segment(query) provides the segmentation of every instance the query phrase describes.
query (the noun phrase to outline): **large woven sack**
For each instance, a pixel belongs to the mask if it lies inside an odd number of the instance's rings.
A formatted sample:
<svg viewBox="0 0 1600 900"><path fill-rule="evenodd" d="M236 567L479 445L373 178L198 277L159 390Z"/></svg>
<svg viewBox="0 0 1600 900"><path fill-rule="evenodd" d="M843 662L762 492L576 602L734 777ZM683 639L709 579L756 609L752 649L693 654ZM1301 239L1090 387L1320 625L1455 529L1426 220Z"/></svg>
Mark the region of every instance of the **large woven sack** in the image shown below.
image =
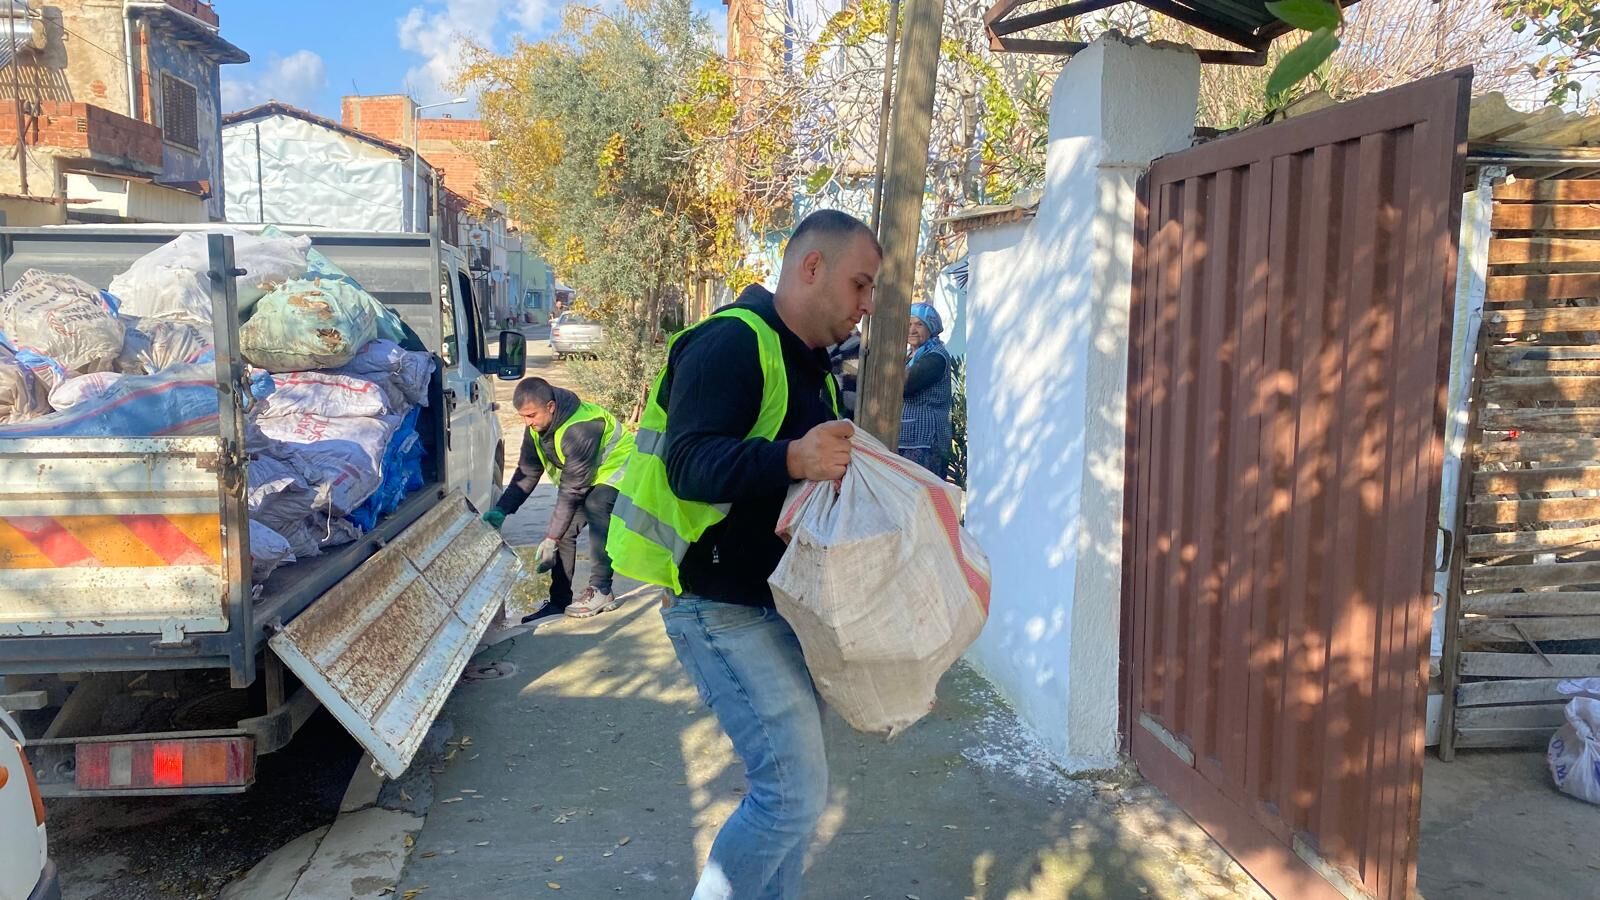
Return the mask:
<svg viewBox="0 0 1600 900"><path fill-rule="evenodd" d="M80 374L110 370L124 347L124 326L116 317L104 293L74 276L31 269L24 272L10 289L0 295L0 326L14 348L31 351L58 364L68 372Z"/></svg>
<svg viewBox="0 0 1600 900"><path fill-rule="evenodd" d="M377 334L376 301L348 282L291 280L261 299L252 318L240 328L240 347L247 361L273 374L335 368L350 363Z"/></svg>
<svg viewBox="0 0 1600 900"><path fill-rule="evenodd" d="M811 675L823 697L857 730L894 736L923 717L933 707L938 680L978 636L988 615L991 567L983 551L959 523L960 490L886 449L880 442L858 429L854 435L850 468L840 484L807 482L792 488L777 525L790 544L769 581L779 609L799 637Z"/></svg>
<svg viewBox="0 0 1600 900"><path fill-rule="evenodd" d="M122 302L122 312L143 318L182 320L209 327L212 320L212 301L210 293L208 234L190 231L136 260L130 268L113 279L108 289ZM304 276L308 270L309 236L290 237L274 230L272 234L253 235L222 228L218 232L234 236L235 266L246 273L236 278L238 310L247 312L260 298L286 281Z"/></svg>

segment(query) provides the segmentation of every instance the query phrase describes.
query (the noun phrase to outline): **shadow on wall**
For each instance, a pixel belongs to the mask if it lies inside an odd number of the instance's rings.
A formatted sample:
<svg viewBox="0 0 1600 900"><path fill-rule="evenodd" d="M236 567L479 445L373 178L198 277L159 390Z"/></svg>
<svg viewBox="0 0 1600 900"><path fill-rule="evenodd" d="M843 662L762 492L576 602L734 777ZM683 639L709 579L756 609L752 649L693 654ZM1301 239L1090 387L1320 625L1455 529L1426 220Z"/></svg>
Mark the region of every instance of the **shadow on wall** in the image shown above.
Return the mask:
<svg viewBox="0 0 1600 900"><path fill-rule="evenodd" d="M1122 443L1091 440L1091 435L1123 430L1124 412L1120 393L1094 381L1095 355L1125 366L1126 310L1105 311L1091 272L1110 264L1131 267L1131 248L1098 246L1096 221L1116 215L1119 198L1131 197L1133 176L1101 172L1089 138L1062 138L1052 148L1049 183L1036 220L969 236L974 269L969 328L969 442L972 464L968 522L992 558L995 602L988 627L973 655L1039 727L1053 751L1066 756L1068 649L1079 563L1092 553L1114 568L1120 559L1119 519L1122 484ZM1101 209L1089 210L1067 198L1098 196ZM1117 648L1107 647L1109 671L1115 672ZM1096 255L1128 256L1109 263ZM1097 514L1119 522L1089 520Z"/></svg>

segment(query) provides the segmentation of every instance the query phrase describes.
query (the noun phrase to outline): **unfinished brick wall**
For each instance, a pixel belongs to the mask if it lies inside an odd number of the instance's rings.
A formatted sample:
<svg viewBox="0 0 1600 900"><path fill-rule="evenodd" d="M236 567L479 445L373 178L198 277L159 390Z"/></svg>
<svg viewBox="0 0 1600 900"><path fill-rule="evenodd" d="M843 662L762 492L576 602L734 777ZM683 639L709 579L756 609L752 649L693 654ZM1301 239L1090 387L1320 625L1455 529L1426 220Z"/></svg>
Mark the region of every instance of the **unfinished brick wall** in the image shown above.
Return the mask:
<svg viewBox="0 0 1600 900"><path fill-rule="evenodd" d="M480 183L482 172L472 151L473 144L485 144L490 140L487 128L479 119L424 118L418 121L419 151L424 159L443 172L444 183L449 190L479 202L484 202L484 192Z"/></svg>
<svg viewBox="0 0 1600 900"><path fill-rule="evenodd" d="M408 97L397 95L379 96L347 96L342 99L341 110L341 124L377 138L404 145L410 145L415 114L414 106Z"/></svg>
<svg viewBox="0 0 1600 900"><path fill-rule="evenodd" d="M106 159L124 159L153 171L160 171L163 157L161 131L156 127L90 104L46 101L37 119L25 117L25 141L30 146L82 151L79 156ZM14 147L17 141L15 100L0 100L0 146Z"/></svg>

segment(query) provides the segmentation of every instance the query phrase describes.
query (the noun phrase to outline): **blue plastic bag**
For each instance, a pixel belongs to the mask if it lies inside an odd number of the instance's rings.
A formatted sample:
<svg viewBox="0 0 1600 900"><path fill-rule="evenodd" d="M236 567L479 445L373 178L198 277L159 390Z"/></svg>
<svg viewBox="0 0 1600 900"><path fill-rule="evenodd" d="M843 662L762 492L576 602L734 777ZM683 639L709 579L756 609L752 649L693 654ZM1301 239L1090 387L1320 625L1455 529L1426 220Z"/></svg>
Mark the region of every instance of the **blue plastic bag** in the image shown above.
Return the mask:
<svg viewBox="0 0 1600 900"><path fill-rule="evenodd" d="M154 375L123 377L110 386L106 393L55 413L14 425L0 425L0 439L58 437L130 437L175 436L216 433L219 408L215 365L200 363L176 367ZM270 394L274 386L271 377L258 372L251 378L251 392L258 401Z"/></svg>
<svg viewBox="0 0 1600 900"><path fill-rule="evenodd" d="M419 410L413 407L406 415L386 446L381 465L380 486L363 504L346 517L364 532L372 530L380 518L398 509L406 496L422 487L424 482L421 464L423 448L416 426Z"/></svg>

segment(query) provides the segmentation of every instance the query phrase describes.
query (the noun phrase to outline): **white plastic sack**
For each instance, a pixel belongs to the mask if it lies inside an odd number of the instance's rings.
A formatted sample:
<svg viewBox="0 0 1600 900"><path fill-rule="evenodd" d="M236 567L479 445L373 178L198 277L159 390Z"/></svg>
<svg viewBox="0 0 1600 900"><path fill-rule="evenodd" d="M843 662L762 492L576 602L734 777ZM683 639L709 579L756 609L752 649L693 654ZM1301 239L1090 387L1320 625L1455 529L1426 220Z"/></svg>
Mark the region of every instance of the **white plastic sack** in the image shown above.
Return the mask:
<svg viewBox="0 0 1600 900"><path fill-rule="evenodd" d="M209 327L212 319L209 273L209 254L207 233L188 232L137 260L130 269L113 279L109 289L122 303L122 312L139 317L185 320ZM285 282L306 274L310 237L262 236L226 231L234 237L236 266L247 273L236 280L237 303L241 313L249 310L262 297Z"/></svg>
<svg viewBox="0 0 1600 900"><path fill-rule="evenodd" d="M286 536L293 527L311 516L316 495L312 488L297 472L284 462L270 457L259 457L249 461L247 505L250 519L259 521Z"/></svg>
<svg viewBox="0 0 1600 900"><path fill-rule="evenodd" d="M116 391L116 383L124 377L120 374L115 372L99 372L70 378L53 388L49 393L49 403L57 411L66 410L83 402L98 402L111 397Z"/></svg>
<svg viewBox="0 0 1600 900"><path fill-rule="evenodd" d="M1567 703L1565 710L1566 722L1556 732L1548 745L1547 760L1556 786L1565 793L1600 806L1600 699L1580 695Z"/></svg>
<svg viewBox="0 0 1600 900"><path fill-rule="evenodd" d="M191 364L206 358L213 349L210 332L188 322L153 318L145 319L124 315L119 317L125 328L125 340L123 349L116 363L116 370L124 374L140 375L151 374L177 366Z"/></svg>
<svg viewBox="0 0 1600 900"><path fill-rule="evenodd" d="M336 516L347 515L361 505L381 484L380 466L388 440L401 421L400 416L333 418L315 415L292 415L258 420L258 425L265 436L289 446L281 458L318 491L313 509Z"/></svg>
<svg viewBox="0 0 1600 900"><path fill-rule="evenodd" d="M87 283L72 276L31 269L23 273L11 289L0 295L0 326L14 347L33 351L76 373L109 371L124 347L124 326L112 312L101 292Z"/></svg>
<svg viewBox="0 0 1600 900"><path fill-rule="evenodd" d="M285 564L295 562L296 558L287 539L274 530L252 518L249 522L252 580L256 585L264 582L276 569Z"/></svg>
<svg viewBox="0 0 1600 900"><path fill-rule="evenodd" d="M240 329L241 352L252 364L275 373L337 368L350 362L364 346L377 336L377 318L373 307L383 308L350 282L292 280L261 299L253 316Z"/></svg>
<svg viewBox="0 0 1600 900"><path fill-rule="evenodd" d="M306 414L335 417L390 415L399 411L391 402L391 396L385 385L363 378L329 372L310 371L273 375L275 390L264 402L258 414L262 418Z"/></svg>
<svg viewBox="0 0 1600 900"><path fill-rule="evenodd" d="M890 451L864 431L856 430L849 470L837 490L832 483L805 482L791 490L778 524L778 533L790 539L788 548L770 579L778 609L798 635L812 676L823 697L858 731L896 735L932 709L938 680L977 637L988 615L991 567L980 547L959 525L960 491Z"/></svg>

